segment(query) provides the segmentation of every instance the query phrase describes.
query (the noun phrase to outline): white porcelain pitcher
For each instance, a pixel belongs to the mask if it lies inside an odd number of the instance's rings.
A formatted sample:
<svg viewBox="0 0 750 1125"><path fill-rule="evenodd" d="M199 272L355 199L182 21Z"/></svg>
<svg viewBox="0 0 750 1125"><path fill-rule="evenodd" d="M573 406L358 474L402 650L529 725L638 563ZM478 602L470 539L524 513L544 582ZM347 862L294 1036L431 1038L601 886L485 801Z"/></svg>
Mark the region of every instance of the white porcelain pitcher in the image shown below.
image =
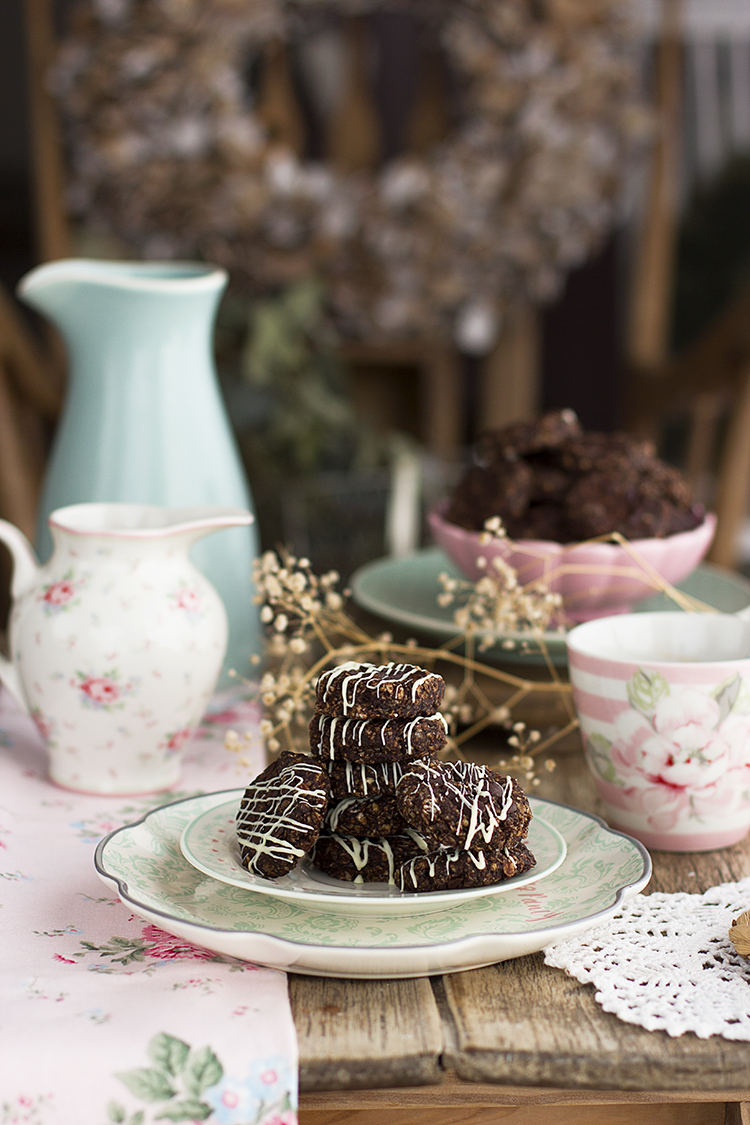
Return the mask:
<svg viewBox="0 0 750 1125"><path fill-rule="evenodd" d="M12 607L10 622L10 661L0 661L0 678L30 712L48 744L50 778L59 785L82 792L123 795L163 790L179 779L181 751L200 719L218 678L227 643L227 616L216 590L189 560L188 550L195 541L215 531L253 523L253 515L244 509L211 505L176 509L125 503L84 503L58 509L48 518L55 550L47 563L40 567L28 541L15 526L0 520L0 537L13 556Z"/></svg>

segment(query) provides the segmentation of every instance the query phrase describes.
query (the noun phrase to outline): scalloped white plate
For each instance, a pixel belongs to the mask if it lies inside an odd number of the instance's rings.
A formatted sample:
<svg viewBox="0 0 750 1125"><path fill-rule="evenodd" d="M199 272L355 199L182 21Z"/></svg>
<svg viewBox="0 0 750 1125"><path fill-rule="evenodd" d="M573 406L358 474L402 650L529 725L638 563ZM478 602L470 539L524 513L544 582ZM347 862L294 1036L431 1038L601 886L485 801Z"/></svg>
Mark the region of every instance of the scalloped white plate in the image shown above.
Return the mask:
<svg viewBox="0 0 750 1125"><path fill-rule="evenodd" d="M647 850L634 839L615 831L594 815L537 798L529 798L534 813L558 830L568 846L563 864L539 885L532 883L504 895L483 897L438 912L416 916L351 916L308 909L294 903L225 884L196 870L183 856L179 844L184 828L200 814L226 802L231 794L226 791L174 802L149 812L140 820L110 833L96 848L95 865L100 878L140 917L179 937L224 956L312 975L358 978L399 978L465 970L532 953L611 919L622 903L647 885L652 866Z"/></svg>
<svg viewBox="0 0 750 1125"><path fill-rule="evenodd" d="M405 893L385 883L355 884L330 877L304 860L289 874L275 881L250 874L242 865L235 830L235 816L244 790L238 790L231 801L201 813L183 831L180 844L183 855L197 870L224 883L289 901L311 909L361 916L367 914L387 915L422 914L440 911L483 896L507 892L547 877L565 860L566 846L560 833L539 816L532 819L527 844L538 862L533 870L491 886L424 893Z"/></svg>

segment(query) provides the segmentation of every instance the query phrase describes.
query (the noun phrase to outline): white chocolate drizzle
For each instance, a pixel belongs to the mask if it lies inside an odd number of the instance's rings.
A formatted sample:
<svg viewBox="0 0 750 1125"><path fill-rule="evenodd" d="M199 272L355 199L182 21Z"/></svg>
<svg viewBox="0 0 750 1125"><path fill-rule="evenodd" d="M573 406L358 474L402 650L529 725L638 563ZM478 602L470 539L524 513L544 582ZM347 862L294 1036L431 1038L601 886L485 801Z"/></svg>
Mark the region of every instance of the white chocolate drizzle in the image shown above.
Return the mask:
<svg viewBox="0 0 750 1125"><path fill-rule="evenodd" d="M400 889L405 890L408 881L415 890L420 886L416 867L426 871L430 879L434 880L437 874L449 879L452 867L468 860L472 863L477 870L485 870L487 865L484 850L468 851L461 849L453 849L443 848L431 853L417 856L401 865L399 875Z"/></svg>
<svg viewBox="0 0 750 1125"><path fill-rule="evenodd" d="M263 875L256 864L263 855L282 862L299 859L307 850L294 845L284 837L284 833L300 833L311 837L315 831L314 826L294 816L291 811L303 804L317 813L325 810L329 794L326 786L307 790L299 785L300 774L311 776L316 782L320 775L320 768L316 763L299 761L282 769L278 775L252 782L241 802L236 819L237 839L243 849L248 849L252 854L243 853L243 862L249 873Z"/></svg>
<svg viewBox="0 0 750 1125"><path fill-rule="evenodd" d="M404 756L414 756L414 736L421 724L439 723L447 734L448 725L444 716L439 712L429 716L418 716L409 720L387 719L358 719L330 716L318 712L314 717L314 724L317 729L317 742L311 730L311 745L317 757L334 761L337 757L337 748L356 746L361 750L364 742L370 747L375 746L379 743L383 747L387 746L386 733L389 727L401 727L400 738L397 733L396 746L402 739Z"/></svg>
<svg viewBox="0 0 750 1125"><path fill-rule="evenodd" d="M403 690L410 689L411 703L416 703L418 693L421 686L431 680L440 680L436 673L429 672L410 664L393 662L383 665L350 661L337 666L321 674L318 683L318 694L325 706L331 692L340 684L343 716L347 716L356 705L358 692L362 689L375 692L376 699L380 699L382 689L387 685L392 685Z"/></svg>
<svg viewBox="0 0 750 1125"><path fill-rule="evenodd" d="M484 766L463 762L448 763L421 759L411 764L404 774L400 786L406 778L416 778L421 789L427 789L427 800L421 805L431 824L441 818L457 838L461 848L467 851L472 849L478 836L488 846L506 818L513 803L513 780L509 775L501 780L502 790L497 801L490 788L491 773ZM463 836L463 823L465 818L468 822ZM403 816L408 811L399 804Z"/></svg>
<svg viewBox="0 0 750 1125"><path fill-rule="evenodd" d="M380 850L386 858L388 865L388 884L395 884L395 859L392 847L386 837L370 838L357 838L349 836L344 836L333 833L331 837L349 857L358 873L353 882L362 884L365 880L362 873L370 861L370 852Z"/></svg>

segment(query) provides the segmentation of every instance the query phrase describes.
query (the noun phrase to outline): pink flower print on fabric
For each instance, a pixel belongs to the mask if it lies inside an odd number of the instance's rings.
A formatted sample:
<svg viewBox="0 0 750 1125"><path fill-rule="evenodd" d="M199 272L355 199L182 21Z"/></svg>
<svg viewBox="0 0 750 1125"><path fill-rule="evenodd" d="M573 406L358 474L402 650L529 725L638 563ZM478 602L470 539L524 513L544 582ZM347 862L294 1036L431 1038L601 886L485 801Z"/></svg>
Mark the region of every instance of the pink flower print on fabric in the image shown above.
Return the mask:
<svg viewBox="0 0 750 1125"><path fill-rule="evenodd" d="M286 1060L273 1058L265 1061L259 1060L251 1066L246 1075L241 1078L235 1075L225 1074L217 1085L204 1096L214 1110L213 1119L220 1125L246 1125L251 1122L261 1125L297 1125L297 1116L292 1104L291 1094L296 1085L296 1077L292 1073Z"/></svg>
<svg viewBox="0 0 750 1125"><path fill-rule="evenodd" d="M674 828L681 816L696 817L734 810L747 800L750 786L750 691L740 678L736 677L710 694L691 687L670 687L660 675L638 672L627 685L631 709L620 714L615 721L615 737L610 749L610 759L619 781L627 786L629 798L635 798L653 828L664 830Z"/></svg>
<svg viewBox="0 0 750 1125"><path fill-rule="evenodd" d="M123 708L125 704L125 699L133 693L135 686L134 681L119 682L119 673L114 669L99 675L85 673L80 671L76 672L77 681L72 681L79 691L81 703L89 709L110 711Z"/></svg>
<svg viewBox="0 0 750 1125"><path fill-rule="evenodd" d="M145 951L147 955L155 959L164 961L190 959L209 961L219 960L216 955L208 950L194 946L171 935L153 925L149 924L144 927L142 931L143 940L148 943L148 947Z"/></svg>

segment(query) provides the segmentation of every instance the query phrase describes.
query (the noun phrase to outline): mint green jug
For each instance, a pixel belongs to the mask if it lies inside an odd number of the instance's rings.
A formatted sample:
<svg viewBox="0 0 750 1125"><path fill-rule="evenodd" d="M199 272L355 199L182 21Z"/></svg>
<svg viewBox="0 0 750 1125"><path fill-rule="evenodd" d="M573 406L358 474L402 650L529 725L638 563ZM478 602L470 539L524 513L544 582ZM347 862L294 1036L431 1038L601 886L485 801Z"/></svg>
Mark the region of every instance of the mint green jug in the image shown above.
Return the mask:
<svg viewBox="0 0 750 1125"><path fill-rule="evenodd" d="M252 501L218 386L212 350L213 326L218 303L227 282L226 271L200 263L144 263L71 259L48 263L33 270L19 282L19 296L57 325L66 343L69 361L68 392L49 461L38 518L37 547L42 562L52 553L47 517L56 508L87 501L121 501L173 507L213 504L252 509ZM260 629L251 576L253 558L259 553L255 525L224 530L195 545L190 557L218 591L227 609L230 630L222 683L230 666L247 675L250 654L260 652Z"/></svg>

